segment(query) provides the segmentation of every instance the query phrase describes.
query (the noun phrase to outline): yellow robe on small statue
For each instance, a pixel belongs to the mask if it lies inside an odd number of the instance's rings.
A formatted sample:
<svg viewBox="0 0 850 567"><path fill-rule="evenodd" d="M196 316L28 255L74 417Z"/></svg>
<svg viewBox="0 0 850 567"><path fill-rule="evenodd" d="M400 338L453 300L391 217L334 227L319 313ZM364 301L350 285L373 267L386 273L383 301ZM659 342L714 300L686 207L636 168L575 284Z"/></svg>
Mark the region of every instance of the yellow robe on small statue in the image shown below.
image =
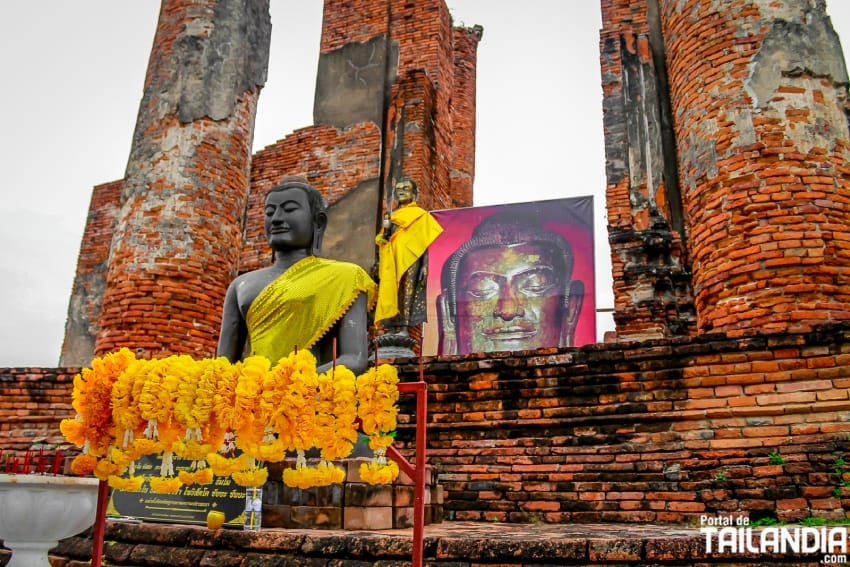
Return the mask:
<svg viewBox="0 0 850 567"><path fill-rule="evenodd" d="M252 354L264 356L274 364L295 349L310 349L339 321L361 294L366 292L368 307L372 306L375 299L376 285L365 271L356 264L309 256L294 264L261 291L249 308L246 319Z"/></svg>
<svg viewBox="0 0 850 567"><path fill-rule="evenodd" d="M404 275L425 253L434 240L442 233L443 229L430 213L412 202L394 211L391 216L391 222L395 225L395 229L388 240L384 238L382 233L377 236L379 263L378 268L379 278L378 301L376 308L375 322L391 318L399 313L398 297L399 285Z"/></svg>

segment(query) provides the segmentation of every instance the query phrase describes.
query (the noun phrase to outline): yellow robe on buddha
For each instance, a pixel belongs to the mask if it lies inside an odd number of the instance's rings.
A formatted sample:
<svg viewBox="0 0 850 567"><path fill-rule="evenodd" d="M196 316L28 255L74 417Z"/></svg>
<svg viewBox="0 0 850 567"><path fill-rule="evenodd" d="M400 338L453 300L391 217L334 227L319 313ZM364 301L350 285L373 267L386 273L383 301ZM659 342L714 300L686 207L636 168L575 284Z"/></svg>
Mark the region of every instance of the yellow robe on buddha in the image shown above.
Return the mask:
<svg viewBox="0 0 850 567"><path fill-rule="evenodd" d="M383 233L377 236L379 260L379 282L378 299L375 316L375 321L391 318L399 313L398 298L399 283L406 271L422 256L437 237L442 233L443 229L430 213L413 202L394 211L391 216L391 222L397 227L388 240L383 238Z"/></svg>
<svg viewBox="0 0 850 567"><path fill-rule="evenodd" d="M311 349L349 309L361 293L367 293L368 309L374 304L376 285L365 271L356 264L309 256L294 264L260 292L249 308L246 318L252 354L264 356L274 363L296 349Z"/></svg>

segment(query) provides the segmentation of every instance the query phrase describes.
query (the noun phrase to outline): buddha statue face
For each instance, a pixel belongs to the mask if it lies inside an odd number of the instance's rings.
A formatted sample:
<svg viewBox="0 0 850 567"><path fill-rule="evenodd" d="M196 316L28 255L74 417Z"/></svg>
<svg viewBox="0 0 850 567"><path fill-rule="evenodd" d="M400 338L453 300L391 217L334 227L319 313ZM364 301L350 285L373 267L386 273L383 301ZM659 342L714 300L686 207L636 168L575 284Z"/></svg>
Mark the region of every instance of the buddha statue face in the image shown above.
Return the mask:
<svg viewBox="0 0 850 567"><path fill-rule="evenodd" d="M265 202L264 215L264 223L267 240L270 246L275 250L310 248L312 244L314 228L312 211L305 192L301 188L293 187L269 193Z"/></svg>
<svg viewBox="0 0 850 567"><path fill-rule="evenodd" d="M272 189L266 194L264 212L264 225L266 238L272 250L279 251L297 249L307 249L311 255L320 255L322 241L327 222L327 208L323 196L302 177L286 177L282 183Z"/></svg>
<svg viewBox="0 0 850 567"><path fill-rule="evenodd" d="M399 206L403 206L415 201L417 198L417 186L411 179L403 178L398 181L394 187L395 199Z"/></svg>

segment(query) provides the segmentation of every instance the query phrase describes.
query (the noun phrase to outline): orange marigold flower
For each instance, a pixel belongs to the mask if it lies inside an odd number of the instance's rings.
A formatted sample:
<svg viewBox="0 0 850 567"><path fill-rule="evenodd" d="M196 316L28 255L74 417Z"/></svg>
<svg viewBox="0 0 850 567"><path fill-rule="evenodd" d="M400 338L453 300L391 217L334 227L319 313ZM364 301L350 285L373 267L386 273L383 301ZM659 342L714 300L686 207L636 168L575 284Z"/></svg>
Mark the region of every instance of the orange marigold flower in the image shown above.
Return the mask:
<svg viewBox="0 0 850 567"><path fill-rule="evenodd" d="M93 472L98 461L98 460L95 456L85 454L87 455L79 455L75 457L71 464L71 471L78 475L88 475Z"/></svg>

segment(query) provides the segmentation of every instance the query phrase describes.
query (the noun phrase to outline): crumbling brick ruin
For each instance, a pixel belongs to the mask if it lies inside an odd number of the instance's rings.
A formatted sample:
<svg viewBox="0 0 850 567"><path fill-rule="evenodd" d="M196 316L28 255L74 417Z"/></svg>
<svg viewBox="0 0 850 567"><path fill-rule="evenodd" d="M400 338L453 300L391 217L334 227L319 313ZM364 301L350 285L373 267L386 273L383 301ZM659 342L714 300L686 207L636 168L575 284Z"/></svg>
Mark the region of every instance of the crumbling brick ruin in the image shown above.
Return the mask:
<svg viewBox="0 0 850 567"><path fill-rule="evenodd" d="M232 10L232 2L208 1L194 7L178 1L163 2L125 180L95 187L70 305L60 365L84 365L93 357L125 346L154 356L163 352L209 356L215 353L224 293L234 275L263 266L270 258L262 229L262 198L284 175L303 175L325 194L332 208L323 250L327 256L354 261L369 270L375 258L374 243L387 184L405 174L420 181L422 205L430 209L471 206L475 142L475 59L482 28L453 27L443 0L374 2L325 1L313 125L301 129L251 156L250 149L257 96L265 80L270 36L268 2L248 2L253 10ZM223 62L214 61L225 39L234 47Z"/></svg>
<svg viewBox="0 0 850 567"><path fill-rule="evenodd" d="M846 67L822 0L601 0L600 60L606 147L608 232L613 267L615 342L575 348L424 359L424 376L430 387L429 452L445 492L445 519L562 522L687 522L703 514L727 513L794 521L810 516L844 517L850 501L842 467L850 447L850 161ZM185 352L204 357L214 351L221 298L231 276L265 262L258 203L264 191L285 174L305 174L332 202L332 224L348 231L327 237L327 253L369 266L374 259L373 240L388 182L404 174L420 179L423 206L431 209L472 205L475 139L475 59L482 28L454 28L443 0L326 0L313 124L250 156L251 128L267 50L267 9L235 15L228 0L164 1L127 178L95 187L70 308L61 369L5 369L0 377L0 446L20 450L31 437L56 435L55 426L67 413L68 378L93 355L127 345L150 353ZM219 37L208 28L232 34L239 47L217 73L232 73L225 89L205 59ZM397 442L409 451L415 417L410 405ZM253 34L236 35L239 18L251 18ZM400 369L412 379L418 366L403 359Z"/></svg>

